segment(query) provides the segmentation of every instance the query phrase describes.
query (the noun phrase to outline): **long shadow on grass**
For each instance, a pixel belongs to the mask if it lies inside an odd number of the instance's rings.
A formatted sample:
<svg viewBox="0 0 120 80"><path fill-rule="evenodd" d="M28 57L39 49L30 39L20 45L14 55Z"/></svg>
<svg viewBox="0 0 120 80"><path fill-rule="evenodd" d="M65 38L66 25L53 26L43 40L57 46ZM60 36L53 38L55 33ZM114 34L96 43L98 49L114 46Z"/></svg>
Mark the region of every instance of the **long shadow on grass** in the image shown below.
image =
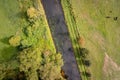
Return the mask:
<svg viewBox="0 0 120 80"><path fill-rule="evenodd" d="M7 37L0 39L0 43L1 42L5 44L9 44L9 38L11 37Z"/></svg>
<svg viewBox="0 0 120 80"><path fill-rule="evenodd" d="M15 59L15 57L17 54L17 49L11 46L9 47L5 47L1 50L0 55L2 56L2 60L0 60L0 62L7 61L14 59Z"/></svg>

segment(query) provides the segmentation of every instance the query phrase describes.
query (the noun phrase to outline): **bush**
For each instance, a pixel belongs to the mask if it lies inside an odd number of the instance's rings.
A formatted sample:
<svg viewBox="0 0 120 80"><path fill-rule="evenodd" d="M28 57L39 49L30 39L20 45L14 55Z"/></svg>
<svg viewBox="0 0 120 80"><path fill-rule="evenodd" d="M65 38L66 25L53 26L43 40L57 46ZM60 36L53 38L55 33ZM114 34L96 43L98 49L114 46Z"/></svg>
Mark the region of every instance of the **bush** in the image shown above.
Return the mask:
<svg viewBox="0 0 120 80"><path fill-rule="evenodd" d="M12 36L9 40L10 45L15 46L21 45L20 44L21 37L16 35L14 36Z"/></svg>
<svg viewBox="0 0 120 80"><path fill-rule="evenodd" d="M20 71L29 72L29 70L33 69L36 70L38 69L42 60L41 53L38 49L34 48L29 48L25 49L19 53L19 58L18 56L20 63Z"/></svg>
<svg viewBox="0 0 120 80"><path fill-rule="evenodd" d="M76 40L78 40L79 45L83 46L85 43L84 38L82 37L80 37Z"/></svg>
<svg viewBox="0 0 120 80"><path fill-rule="evenodd" d="M91 65L91 64L90 60L83 60L83 64L88 67Z"/></svg>
<svg viewBox="0 0 120 80"><path fill-rule="evenodd" d="M88 56L89 51L85 48L81 48L78 50L80 50L80 54L81 58L84 58L82 59L86 58L87 54Z"/></svg>

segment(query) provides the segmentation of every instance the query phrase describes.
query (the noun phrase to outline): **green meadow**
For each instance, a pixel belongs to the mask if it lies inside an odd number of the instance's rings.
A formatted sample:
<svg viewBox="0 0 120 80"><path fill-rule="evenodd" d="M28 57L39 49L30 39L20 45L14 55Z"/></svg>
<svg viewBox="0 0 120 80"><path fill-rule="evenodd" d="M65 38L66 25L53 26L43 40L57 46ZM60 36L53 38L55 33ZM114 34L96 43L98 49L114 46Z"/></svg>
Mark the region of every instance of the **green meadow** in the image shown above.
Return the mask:
<svg viewBox="0 0 120 80"><path fill-rule="evenodd" d="M90 60L91 64L87 69L91 74L90 80L119 80L120 78L120 77L118 77L120 74L120 69L119 71L120 65L120 60L119 55L120 57L120 23L120 11L119 6L120 8L120 1L118 0L65 0L67 1L62 0L62 4L65 16L66 21L69 29L72 41L73 41L73 45L76 46L75 42L73 40L76 39L78 32L79 34L79 35L83 37L85 42L83 46L82 47L86 48L89 50L89 54L87 58L88 59ZM79 64L78 56L76 55L76 58ZM84 71L83 70L80 66L80 71ZM82 80L86 80L86 78L82 77L84 79ZM107 57L106 56L106 55L110 57L109 58ZM75 54L78 54L77 51ZM76 37L74 37L75 35ZM108 59L108 63L107 61ZM77 29L74 29L75 28Z"/></svg>
<svg viewBox="0 0 120 80"><path fill-rule="evenodd" d="M19 11L19 6L17 5L19 5L17 1L16 0L10 1L12 0L0 0L0 62L7 61L8 61L13 57L16 55L17 51L15 48L9 45L8 40L12 35L16 33L17 29L21 26L19 26L19 20L18 22L19 18L19 13L18 15Z"/></svg>

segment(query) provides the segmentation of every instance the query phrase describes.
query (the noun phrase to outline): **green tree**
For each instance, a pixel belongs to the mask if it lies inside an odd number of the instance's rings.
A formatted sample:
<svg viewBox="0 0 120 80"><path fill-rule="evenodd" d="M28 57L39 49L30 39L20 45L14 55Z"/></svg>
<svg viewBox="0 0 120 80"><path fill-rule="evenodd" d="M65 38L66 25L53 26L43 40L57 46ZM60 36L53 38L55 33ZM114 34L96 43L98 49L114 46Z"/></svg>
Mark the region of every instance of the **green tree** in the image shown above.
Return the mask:
<svg viewBox="0 0 120 80"><path fill-rule="evenodd" d="M63 66L63 61L60 53L52 53L52 52L47 50L47 51L41 53L41 52L39 48L27 48L29 49L25 49L21 52L20 53L19 57L20 63L20 71L23 72L21 71L25 72L27 79L28 80L38 80L38 76L39 77L43 80L63 80L63 79L60 72L61 70L61 66Z"/></svg>
<svg viewBox="0 0 120 80"><path fill-rule="evenodd" d="M47 51L43 53L43 58L44 56L43 62L39 69L39 75L41 79L42 80L64 80L61 75L60 70L61 72L61 66L63 66L63 62L62 57L60 53L53 53L49 51Z"/></svg>
<svg viewBox="0 0 120 80"><path fill-rule="evenodd" d="M20 52L19 57L18 56L20 63L20 67L19 68L21 72L24 71L22 72L26 72L25 73L27 80L38 80L37 69L39 69L41 61L42 61L41 53L39 49L38 48L34 48L33 47L25 49L24 50Z"/></svg>
<svg viewBox="0 0 120 80"><path fill-rule="evenodd" d="M41 53L39 49L37 48L26 48L28 49L24 49L24 50L20 52L19 57L18 56L20 63L20 71L28 72L31 68L32 69L37 70L39 67L42 60Z"/></svg>

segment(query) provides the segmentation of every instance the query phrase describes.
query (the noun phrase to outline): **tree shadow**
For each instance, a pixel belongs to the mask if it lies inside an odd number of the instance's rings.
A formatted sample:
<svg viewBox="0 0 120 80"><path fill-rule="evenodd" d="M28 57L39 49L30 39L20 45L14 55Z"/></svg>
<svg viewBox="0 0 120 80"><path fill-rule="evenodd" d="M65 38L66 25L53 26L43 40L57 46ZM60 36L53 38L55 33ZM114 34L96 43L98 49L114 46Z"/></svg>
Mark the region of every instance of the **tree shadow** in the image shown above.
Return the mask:
<svg viewBox="0 0 120 80"><path fill-rule="evenodd" d="M17 54L17 49L14 47L10 46L8 47L4 47L1 51L0 55L3 57L3 61L7 61L13 59L14 59Z"/></svg>
<svg viewBox="0 0 120 80"><path fill-rule="evenodd" d="M0 39L0 43L1 42L5 44L9 44L9 41L10 37L7 37Z"/></svg>
<svg viewBox="0 0 120 80"><path fill-rule="evenodd" d="M89 72L85 72L87 71L83 72L82 71L82 75L87 77L91 77L91 73Z"/></svg>
<svg viewBox="0 0 120 80"><path fill-rule="evenodd" d="M87 67L89 67L91 64L90 60L83 60L83 64Z"/></svg>

